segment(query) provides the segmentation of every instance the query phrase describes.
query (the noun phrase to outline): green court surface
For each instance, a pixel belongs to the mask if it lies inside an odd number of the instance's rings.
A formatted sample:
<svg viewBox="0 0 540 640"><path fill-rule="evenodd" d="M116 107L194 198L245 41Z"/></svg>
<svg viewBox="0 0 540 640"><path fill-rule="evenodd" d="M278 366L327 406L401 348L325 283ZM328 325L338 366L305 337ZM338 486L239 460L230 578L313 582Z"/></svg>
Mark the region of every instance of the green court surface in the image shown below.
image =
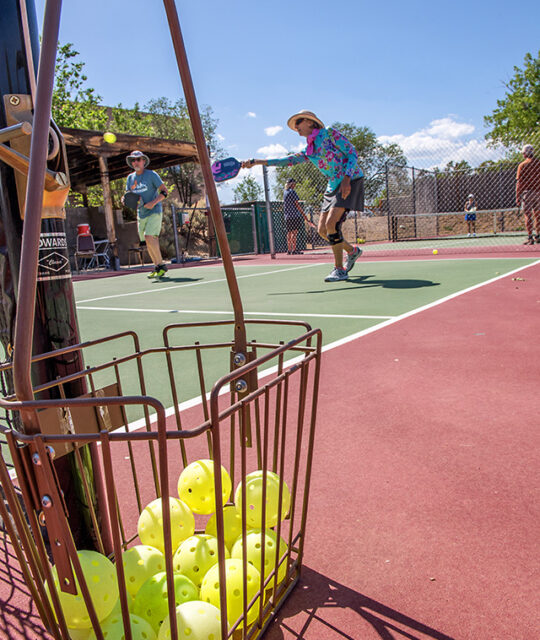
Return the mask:
<svg viewBox="0 0 540 640"><path fill-rule="evenodd" d="M381 323L391 321L420 308L533 263L535 259L432 259L404 261L359 261L347 282L325 283L324 278L330 270L327 263L237 265L237 274L247 320L254 318L306 321L313 327L322 328L325 346ZM86 341L130 329L138 334L143 349L162 345L162 329L173 323L212 321L232 319L232 308L222 266L209 266L170 270L168 279L158 282L148 280L145 273L75 282L75 290L81 337ZM149 393L168 406L172 404L164 355L152 355L145 358L144 371ZM193 355L175 355L173 364L182 402L200 394ZM232 326L209 328L193 328L173 332L171 342L178 345L232 340ZM85 352L86 365L95 365L129 353L131 349L129 340L125 338L117 343L95 346ZM300 328L248 327L248 338L255 338L258 342L288 340L302 333ZM208 391L216 379L227 372L226 352L206 351L203 362ZM134 364L125 366L121 373L124 394L138 392ZM112 382L110 374L96 377L96 385ZM130 419L139 416L130 411Z"/></svg>

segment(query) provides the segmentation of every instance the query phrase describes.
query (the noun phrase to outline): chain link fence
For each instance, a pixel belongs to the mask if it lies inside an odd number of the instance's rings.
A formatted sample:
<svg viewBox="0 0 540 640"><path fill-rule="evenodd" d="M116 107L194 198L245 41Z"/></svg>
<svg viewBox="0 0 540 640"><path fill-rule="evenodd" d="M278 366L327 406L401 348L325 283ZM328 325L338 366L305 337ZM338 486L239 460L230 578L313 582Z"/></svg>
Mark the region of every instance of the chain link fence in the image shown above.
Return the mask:
<svg viewBox="0 0 540 640"><path fill-rule="evenodd" d="M512 149L488 145L483 141L475 141L463 147L460 155L452 141L441 141L439 148L431 149L429 155L422 159L423 167L387 162L384 169L364 177L365 195L364 211L350 211L342 227L344 238L352 244L360 243L367 254L398 250L408 253L434 248L464 251L540 250L540 237L538 247L532 247L540 233L540 170L531 171L523 186L524 195L518 204L516 200L516 176L518 167L524 160L521 150L523 145L517 145ZM310 162L287 167L281 167L270 171L273 199L272 210L275 253L288 253L287 224L283 209L283 195L286 181L292 177L296 180L295 190L306 218L299 221L296 236L296 253L331 253L327 242L316 231L327 181ZM540 158L540 131L526 137L522 142L533 144Z"/></svg>

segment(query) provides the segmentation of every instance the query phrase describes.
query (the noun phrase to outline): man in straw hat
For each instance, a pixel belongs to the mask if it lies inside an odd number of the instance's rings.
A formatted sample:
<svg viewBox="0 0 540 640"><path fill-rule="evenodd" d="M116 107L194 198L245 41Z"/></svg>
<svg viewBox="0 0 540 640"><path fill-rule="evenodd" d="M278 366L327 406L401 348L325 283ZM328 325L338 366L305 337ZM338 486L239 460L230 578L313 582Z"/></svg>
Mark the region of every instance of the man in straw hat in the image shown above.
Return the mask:
<svg viewBox="0 0 540 640"><path fill-rule="evenodd" d="M335 263L334 269L324 280L328 282L347 280L349 272L362 252L358 247L354 247L344 239L341 228L348 211L364 211L364 197L363 173L359 165L356 149L340 132L330 127L326 128L321 120L311 111L303 110L291 116L287 123L289 127L308 140L306 149L298 153L284 158L263 160L253 159L243 162L242 167L249 168L255 165L276 166L291 166L308 161L313 163L328 180L328 185L324 196L318 228L318 233L329 242L333 250ZM343 250L347 251L347 261L343 264Z"/></svg>
<svg viewBox="0 0 540 640"><path fill-rule="evenodd" d="M528 236L528 240L523 244L532 245L536 242L540 244L540 161L534 156L534 147L530 144L526 144L522 150L524 161L519 164L516 177L516 202L524 215ZM533 234L536 229L536 236Z"/></svg>
<svg viewBox="0 0 540 640"><path fill-rule="evenodd" d="M137 211L138 230L141 243L146 242L148 252L154 264L154 268L148 278L162 278L168 270L163 262L159 242L162 223L162 202L167 196L167 190L160 177L156 172L148 169L149 159L144 153L138 150L134 150L126 157L126 162L135 171L127 176L126 191L134 193L139 196Z"/></svg>

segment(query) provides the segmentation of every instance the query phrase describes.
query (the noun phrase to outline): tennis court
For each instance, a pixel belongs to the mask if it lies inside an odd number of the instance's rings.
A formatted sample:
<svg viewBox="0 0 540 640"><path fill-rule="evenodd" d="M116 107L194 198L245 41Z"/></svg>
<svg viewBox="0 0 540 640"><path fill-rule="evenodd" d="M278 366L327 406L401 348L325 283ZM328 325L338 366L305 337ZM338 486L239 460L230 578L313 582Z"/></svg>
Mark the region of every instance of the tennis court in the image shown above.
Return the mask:
<svg viewBox="0 0 540 640"><path fill-rule="evenodd" d="M328 263L289 264L249 261L236 265L246 318L280 319L295 322L303 321L322 329L326 349L382 325L386 325L471 288L502 277L535 261L527 258L491 259L432 259L405 261L359 261L347 282L326 284L323 280L329 269ZM103 279L81 281L74 283L81 337L86 341L98 339L113 332L133 330L138 334L143 350L163 345L162 330L169 324L233 319L231 305L222 268L218 265L169 270L168 278L158 282L149 281L143 272ZM200 327L189 327L173 333L176 344L192 344L196 341L229 339L230 328L206 327L202 336ZM279 329L266 325L249 327L249 336L260 342L287 341L300 334L301 328L293 324ZM114 356L119 357L128 353L132 342L120 340L117 344L100 344L85 351L86 365L93 365ZM190 365L177 363L175 368L186 373L181 381L182 401L191 400L198 392L198 382L190 372ZM152 382L159 380L163 359L157 356L145 362L149 393L161 397L163 391ZM226 373L228 365L218 354L205 354L205 369L210 380ZM132 375L123 373L124 393L136 392L137 380L135 368L132 363ZM98 379L99 384L107 384L108 379Z"/></svg>

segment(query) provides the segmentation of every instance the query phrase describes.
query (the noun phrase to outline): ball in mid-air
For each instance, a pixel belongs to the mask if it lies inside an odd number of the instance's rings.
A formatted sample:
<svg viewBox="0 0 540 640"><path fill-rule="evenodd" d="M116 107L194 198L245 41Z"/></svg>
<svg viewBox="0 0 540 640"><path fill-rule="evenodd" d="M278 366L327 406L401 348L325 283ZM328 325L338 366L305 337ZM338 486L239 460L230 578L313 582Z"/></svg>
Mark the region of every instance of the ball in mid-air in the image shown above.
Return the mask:
<svg viewBox="0 0 540 640"><path fill-rule="evenodd" d="M103 136L104 141L110 144L112 144L116 142L116 138L117 139L115 134L111 132L105 132Z"/></svg>
<svg viewBox="0 0 540 640"><path fill-rule="evenodd" d="M215 501L214 478L214 464L212 460L202 459L189 464L180 475L178 482L178 492L180 499L184 501L194 513L207 515L215 512L216 508ZM230 476L222 465L221 470L222 494L222 503L225 504L229 498L232 487Z"/></svg>
<svg viewBox="0 0 540 640"><path fill-rule="evenodd" d="M438 254L438 250L436 249L434 249L433 252L434 255L437 255Z"/></svg>
<svg viewBox="0 0 540 640"><path fill-rule="evenodd" d="M164 553L164 528L162 499L158 498L147 505L140 515L138 522L138 531L139 537L143 545L147 545L155 547ZM170 497L169 502L171 529L171 536L172 548L169 552L174 553L180 544L183 541L194 534L195 526L195 522L193 514L189 508L182 500Z"/></svg>

